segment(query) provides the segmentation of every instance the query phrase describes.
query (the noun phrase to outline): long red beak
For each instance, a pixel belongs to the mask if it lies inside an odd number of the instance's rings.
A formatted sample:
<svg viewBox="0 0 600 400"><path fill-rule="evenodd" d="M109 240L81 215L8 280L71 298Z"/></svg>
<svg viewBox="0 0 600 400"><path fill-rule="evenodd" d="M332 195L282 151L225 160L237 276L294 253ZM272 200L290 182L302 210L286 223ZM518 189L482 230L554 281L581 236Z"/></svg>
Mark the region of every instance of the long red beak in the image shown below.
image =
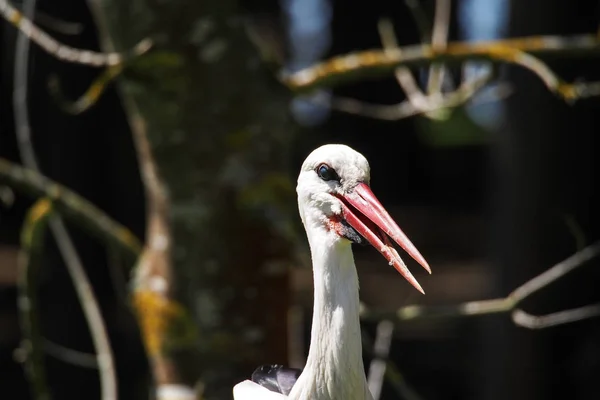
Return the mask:
<svg viewBox="0 0 600 400"><path fill-rule="evenodd" d="M388 236L401 247L426 270L431 274L431 270L425 259L398 226L378 200L366 183L359 183L351 193L339 197L343 205L343 216L348 223L353 228L381 253L400 274L419 291L424 294L423 289L408 269L391 242Z"/></svg>

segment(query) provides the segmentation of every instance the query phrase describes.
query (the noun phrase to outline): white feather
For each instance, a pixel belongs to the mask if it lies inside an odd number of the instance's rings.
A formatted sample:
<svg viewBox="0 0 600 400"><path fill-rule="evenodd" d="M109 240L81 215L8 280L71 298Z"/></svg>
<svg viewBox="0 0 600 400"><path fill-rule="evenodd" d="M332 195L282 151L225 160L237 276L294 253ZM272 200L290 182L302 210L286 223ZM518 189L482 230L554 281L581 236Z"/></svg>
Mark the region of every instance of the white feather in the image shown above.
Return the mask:
<svg viewBox="0 0 600 400"><path fill-rule="evenodd" d="M370 179L369 165L364 156L345 145L325 145L313 151L303 163L298 179L297 190L299 212L308 237L313 265L314 289L314 305L310 347L306 364L288 397L270 391L251 381L244 381L234 387L234 400L268 400L272 399L305 400L373 400L368 387L363 365L359 311L359 285L350 242L328 228L328 217L342 213L340 200L333 195L351 191L358 182L368 183ZM320 178L315 171L322 162L334 168L340 178L340 182L327 182Z"/></svg>
<svg viewBox="0 0 600 400"><path fill-rule="evenodd" d="M282 394L276 393L269 390L249 380L245 380L235 385L233 389L233 394L234 400L284 400L288 398Z"/></svg>

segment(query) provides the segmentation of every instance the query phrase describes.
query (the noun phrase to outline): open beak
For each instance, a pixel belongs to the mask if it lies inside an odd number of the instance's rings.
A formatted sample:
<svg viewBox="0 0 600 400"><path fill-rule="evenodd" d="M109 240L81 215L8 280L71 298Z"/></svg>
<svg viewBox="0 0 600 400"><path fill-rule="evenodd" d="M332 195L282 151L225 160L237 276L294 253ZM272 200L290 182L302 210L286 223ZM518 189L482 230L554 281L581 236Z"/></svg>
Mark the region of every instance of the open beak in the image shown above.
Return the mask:
<svg viewBox="0 0 600 400"><path fill-rule="evenodd" d="M359 183L350 194L336 196L343 202L343 216L347 223L351 226L382 254L395 269L410 283L424 295L423 289L408 269L389 239L390 238L399 245L426 270L431 274L431 270L425 259L398 226L378 200L366 183Z"/></svg>

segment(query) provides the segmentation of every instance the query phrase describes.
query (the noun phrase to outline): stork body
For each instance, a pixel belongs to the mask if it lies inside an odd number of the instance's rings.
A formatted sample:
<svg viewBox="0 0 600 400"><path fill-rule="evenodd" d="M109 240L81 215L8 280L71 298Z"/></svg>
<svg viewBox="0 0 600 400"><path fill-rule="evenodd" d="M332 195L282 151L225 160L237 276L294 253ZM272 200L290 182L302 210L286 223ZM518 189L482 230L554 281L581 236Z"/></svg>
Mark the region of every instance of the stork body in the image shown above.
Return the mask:
<svg viewBox="0 0 600 400"><path fill-rule="evenodd" d="M370 171L367 160L359 153L345 145L325 145L313 151L304 162L298 180L297 190L299 211L308 238L313 266L314 292L314 304L310 347L305 367L289 391L280 389L292 385L261 385L262 379L246 380L235 386L233 391L235 400L373 400L368 388L362 358L361 333L359 315L359 283L351 247L352 243L371 244L414 286L422 292L421 288L392 246L388 236L398 243L429 272L429 266L376 199L369 187Z"/></svg>

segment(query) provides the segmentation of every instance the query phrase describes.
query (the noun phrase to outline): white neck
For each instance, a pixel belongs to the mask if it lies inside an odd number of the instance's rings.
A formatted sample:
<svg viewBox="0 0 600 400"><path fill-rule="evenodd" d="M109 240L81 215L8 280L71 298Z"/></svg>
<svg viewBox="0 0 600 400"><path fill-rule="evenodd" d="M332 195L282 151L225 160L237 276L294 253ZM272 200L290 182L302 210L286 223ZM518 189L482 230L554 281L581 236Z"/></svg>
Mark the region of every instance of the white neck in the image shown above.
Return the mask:
<svg viewBox="0 0 600 400"><path fill-rule="evenodd" d="M314 286L314 305L310 346L307 361L304 369L288 398L292 399L329 400L329 399L360 400L371 399L366 380L362 357L361 332L359 318L359 285L350 242L340 239L335 233L325 230L321 224L306 224L313 264Z"/></svg>

